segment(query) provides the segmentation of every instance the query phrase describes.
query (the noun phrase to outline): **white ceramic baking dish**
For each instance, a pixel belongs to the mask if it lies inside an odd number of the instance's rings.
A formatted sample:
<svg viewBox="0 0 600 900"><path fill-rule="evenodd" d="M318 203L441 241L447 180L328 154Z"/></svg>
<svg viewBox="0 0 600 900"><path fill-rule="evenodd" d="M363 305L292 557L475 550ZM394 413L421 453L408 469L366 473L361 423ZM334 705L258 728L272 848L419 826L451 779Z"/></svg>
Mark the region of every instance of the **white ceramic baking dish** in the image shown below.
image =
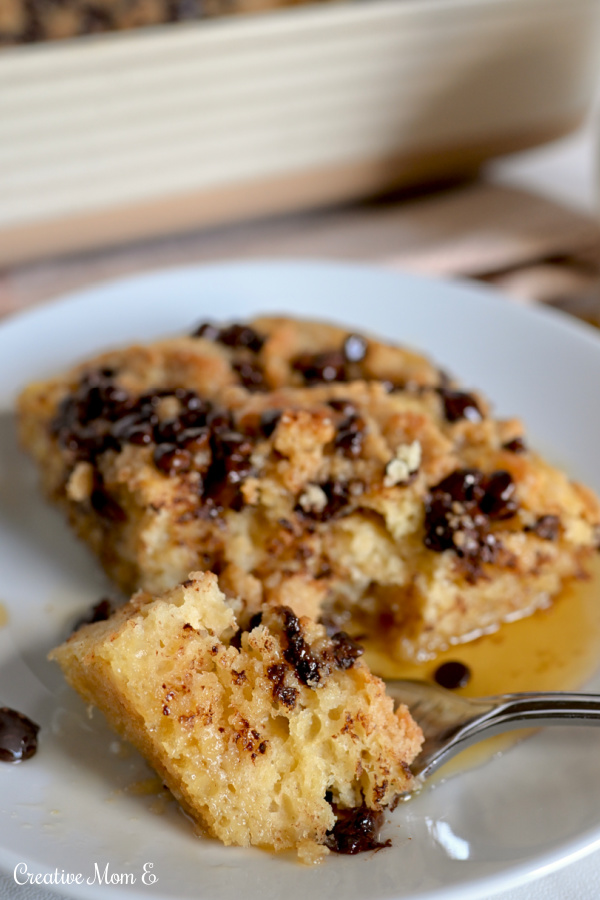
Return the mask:
<svg viewBox="0 0 600 900"><path fill-rule="evenodd" d="M2 50L0 54L0 263L357 197L470 171L486 159L558 137L578 125L587 110L595 87L600 53L600 0L376 0L365 2L312 5L265 14L199 22Z"/></svg>

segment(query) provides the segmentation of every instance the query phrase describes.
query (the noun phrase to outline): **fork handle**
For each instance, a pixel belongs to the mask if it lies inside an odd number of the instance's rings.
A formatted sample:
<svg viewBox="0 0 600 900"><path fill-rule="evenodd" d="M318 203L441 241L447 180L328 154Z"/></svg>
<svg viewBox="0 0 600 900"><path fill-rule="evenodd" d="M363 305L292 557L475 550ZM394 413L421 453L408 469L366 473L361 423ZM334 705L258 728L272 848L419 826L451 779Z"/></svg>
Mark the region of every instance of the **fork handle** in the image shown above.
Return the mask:
<svg viewBox="0 0 600 900"><path fill-rule="evenodd" d="M600 724L600 695L585 693L559 692L525 692L516 694L505 694L492 699L496 701L495 708L488 713L478 717L481 729L486 730L493 728L501 730L511 727L527 727L528 722L540 725L565 724L565 721L571 724L591 725L595 723Z"/></svg>
<svg viewBox="0 0 600 900"><path fill-rule="evenodd" d="M412 771L422 779L427 778L440 766L462 750L483 739L509 730L536 726L568 724L577 725L600 725L600 695L595 694L560 692L548 692L540 693L530 692L485 698L486 709L461 723L441 737L437 748L433 748L420 759Z"/></svg>

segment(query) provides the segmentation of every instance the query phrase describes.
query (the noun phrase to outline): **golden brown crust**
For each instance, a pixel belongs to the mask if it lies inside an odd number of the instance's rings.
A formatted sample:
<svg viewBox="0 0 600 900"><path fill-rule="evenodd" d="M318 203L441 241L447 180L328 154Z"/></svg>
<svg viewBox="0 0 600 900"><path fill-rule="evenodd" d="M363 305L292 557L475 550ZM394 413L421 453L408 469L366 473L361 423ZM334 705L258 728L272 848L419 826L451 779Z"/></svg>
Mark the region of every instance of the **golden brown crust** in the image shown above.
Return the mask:
<svg viewBox="0 0 600 900"><path fill-rule="evenodd" d="M262 317L249 326L203 327L200 334L109 352L51 381L29 387L19 401L21 441L38 462L47 494L67 510L72 523L124 590L169 588L197 568L217 571L228 594L245 596L247 618L264 605L292 605L303 615L320 616L352 632L384 637L389 655L419 659L548 603L567 579L579 575L585 558L596 546L600 516L597 498L526 448L519 420L496 421L480 394L463 391L423 356L328 324Z"/></svg>
<svg viewBox="0 0 600 900"><path fill-rule="evenodd" d="M363 806L376 811L393 804L398 795L414 787L409 766L419 751L423 736L404 706L395 712L382 684L358 658L358 647L341 635L330 640L322 627L283 608L269 610L250 631L239 631L233 607L219 590L215 575L196 572L182 585L157 598L141 592L107 621L84 626L50 656L59 662L70 684L88 701L98 705L114 728L141 751L199 827L227 844L255 845L276 850L296 848L304 859L319 857L314 846L326 844L339 810Z"/></svg>

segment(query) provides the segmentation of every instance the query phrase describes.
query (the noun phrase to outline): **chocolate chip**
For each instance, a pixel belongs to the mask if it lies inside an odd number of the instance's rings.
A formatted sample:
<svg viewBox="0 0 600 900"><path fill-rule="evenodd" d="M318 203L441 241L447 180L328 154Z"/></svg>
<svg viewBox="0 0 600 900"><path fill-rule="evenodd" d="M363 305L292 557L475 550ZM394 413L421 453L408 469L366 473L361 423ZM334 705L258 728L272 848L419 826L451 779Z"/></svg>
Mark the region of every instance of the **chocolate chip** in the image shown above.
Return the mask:
<svg viewBox="0 0 600 900"><path fill-rule="evenodd" d="M436 553L451 549L460 557L470 564L470 578L477 577L481 563L496 561L501 545L497 538L489 531L491 520L508 518L514 515L518 508L513 480L509 473L501 470L488 475L477 469L461 469L453 472L431 490L425 502L425 546Z"/></svg>
<svg viewBox="0 0 600 900"><path fill-rule="evenodd" d="M192 334L193 337L200 337L213 342L218 341L220 331L218 327L210 323L206 322L201 324Z"/></svg>
<svg viewBox="0 0 600 900"><path fill-rule="evenodd" d="M110 599L106 598L102 598L93 606L86 620L87 623L93 623L107 620L110 616L112 612L112 603Z"/></svg>
<svg viewBox="0 0 600 900"><path fill-rule="evenodd" d="M346 361L350 363L359 363L363 361L366 355L368 344L367 340L359 334L350 334L343 343L343 354Z"/></svg>
<svg viewBox="0 0 600 900"><path fill-rule="evenodd" d="M85 423L100 418L104 418L110 421L114 421L128 412L131 407L131 399L128 393L115 382L112 370L106 369L88 373L84 375L74 396L75 401L79 404L78 415L78 420Z"/></svg>
<svg viewBox="0 0 600 900"><path fill-rule="evenodd" d="M295 359L292 364L293 369L301 374L306 384L325 383L330 383L338 381L346 381L346 361L342 352L334 350L315 354L302 354Z"/></svg>
<svg viewBox="0 0 600 900"><path fill-rule="evenodd" d="M249 633L261 624L263 615L261 611L252 615L246 627L240 628L238 630L233 636L230 641L230 645L240 649L241 647L241 640L243 633L247 632Z"/></svg>
<svg viewBox="0 0 600 900"><path fill-rule="evenodd" d="M439 666L434 673L434 680L441 686L447 689L452 690L465 687L471 677L471 671L466 665L459 661L447 661Z"/></svg>
<svg viewBox="0 0 600 900"><path fill-rule="evenodd" d="M239 377L240 381L244 387L251 391L267 390L267 386L264 376L264 371L256 362L252 361L241 360L232 362L232 367Z"/></svg>
<svg viewBox="0 0 600 900"><path fill-rule="evenodd" d="M72 629L73 632L77 631L82 625L94 623L107 620L111 615L113 608L111 600L107 598L103 598L94 605L85 616L79 618L74 625Z"/></svg>
<svg viewBox="0 0 600 900"><path fill-rule="evenodd" d="M336 822L332 830L327 833L327 846L336 853L352 855L362 852L381 849L392 845L389 839L384 842L378 841L378 833L383 821L383 813L379 810L372 810L364 804L359 807L348 809L333 808L336 815Z"/></svg>
<svg viewBox="0 0 600 900"><path fill-rule="evenodd" d="M108 449L118 449L118 443L111 432L111 424L126 416L132 410L132 399L127 392L113 382L114 372L108 368L87 373L83 376L74 391L62 400L50 425L51 432L58 440L59 444L73 456L75 460L91 460Z"/></svg>
<svg viewBox="0 0 600 900"><path fill-rule="evenodd" d="M433 492L447 494L451 500L461 503L479 503L483 497L485 492L483 486L484 473L481 470L473 468L457 469L443 479L433 488Z"/></svg>
<svg viewBox="0 0 600 900"><path fill-rule="evenodd" d="M259 353L266 339L257 333L254 329L247 325L235 324L221 328L209 323L203 323L194 331L192 336L197 337L201 337L207 340L220 343L226 346L237 349L246 349L254 353Z"/></svg>
<svg viewBox="0 0 600 900"><path fill-rule="evenodd" d="M263 435L268 438L273 434L282 416L282 411L278 409L267 410L262 413L260 417L260 429Z"/></svg>
<svg viewBox="0 0 600 900"><path fill-rule="evenodd" d="M4 706L0 710L0 762L19 763L32 757L37 752L37 737L39 730L39 726L26 716L16 710Z"/></svg>
<svg viewBox="0 0 600 900"><path fill-rule="evenodd" d="M210 430L206 427L188 427L181 431L177 437L177 445L187 450L193 456L200 453L206 453L210 446Z"/></svg>
<svg viewBox="0 0 600 900"><path fill-rule="evenodd" d="M527 445L522 437L519 436L507 442L503 445L503 449L516 454L520 454L527 451Z"/></svg>
<svg viewBox="0 0 600 900"><path fill-rule="evenodd" d="M334 443L336 450L340 450L344 455L350 458L356 458L360 456L363 447L365 436L365 424L364 419L357 415L351 415L340 424Z"/></svg>
<svg viewBox="0 0 600 900"><path fill-rule="evenodd" d="M244 348L249 350L254 353L259 353L265 342L265 338L257 333L254 329L246 325L233 324L220 330L217 341L225 345L234 348Z"/></svg>
<svg viewBox="0 0 600 900"><path fill-rule="evenodd" d="M250 619L248 625L248 631L250 632L261 625L263 616L262 612L258 612L253 614Z"/></svg>
<svg viewBox="0 0 600 900"><path fill-rule="evenodd" d="M347 417L349 417L357 414L357 409L353 402L347 399L332 399L327 401L327 404L335 411L343 414Z"/></svg>
<svg viewBox="0 0 600 900"><path fill-rule="evenodd" d="M176 443L180 434L184 431L185 426L180 417L174 417L159 422L154 429L154 439L157 444L168 443Z"/></svg>
<svg viewBox="0 0 600 900"><path fill-rule="evenodd" d="M109 442L107 430L93 424L89 425L80 425L75 422L69 427L60 427L57 435L60 446L72 456L74 461L88 461L93 460L99 455L115 444L114 439Z"/></svg>
<svg viewBox="0 0 600 900"><path fill-rule="evenodd" d="M218 434L222 432L230 431L234 431L234 424L232 416L229 411L222 409L214 408L209 411L206 417L206 424L214 434Z"/></svg>
<svg viewBox="0 0 600 900"><path fill-rule="evenodd" d="M466 419L472 422L478 422L482 420L483 415L475 397L468 393L440 387L437 390L443 402L445 417L450 422L454 422L462 419Z"/></svg>
<svg viewBox="0 0 600 900"><path fill-rule="evenodd" d="M154 439L154 427L158 424L158 420L156 416L143 416L138 412L132 412L117 420L111 427L111 435L119 442L130 443L136 445L146 445L152 443Z"/></svg>
<svg viewBox="0 0 600 900"><path fill-rule="evenodd" d="M124 522L127 518L126 513L120 505L110 494L106 489L103 478L97 470L94 474L94 486L90 496L90 502L92 507L98 514L102 518L115 524Z"/></svg>
<svg viewBox="0 0 600 900"><path fill-rule="evenodd" d="M205 415L208 411L210 405L204 400L194 391L184 388L175 388L174 395L181 405L182 409L188 412L197 412Z"/></svg>
<svg viewBox="0 0 600 900"><path fill-rule="evenodd" d="M284 634L288 644L284 652L284 658L294 669L300 681L306 685L313 686L320 681L320 660L311 650L305 639L299 619L289 607L280 607L280 613L283 619Z"/></svg>
<svg viewBox="0 0 600 900"><path fill-rule="evenodd" d="M518 508L518 504L515 496L516 492L516 486L509 472L500 469L483 480L484 494L480 502L481 511L492 519L501 520L514 516Z"/></svg>
<svg viewBox="0 0 600 900"><path fill-rule="evenodd" d="M240 488L244 481L253 471L250 458L254 448L253 443L245 436L233 430L212 431L211 438L212 461L204 479L203 498L208 507L216 514L225 509L240 510L245 503Z"/></svg>
<svg viewBox="0 0 600 900"><path fill-rule="evenodd" d="M153 460L156 467L161 471L170 475L187 472L190 470L192 461L190 451L173 443L161 443L155 449L153 455Z"/></svg>

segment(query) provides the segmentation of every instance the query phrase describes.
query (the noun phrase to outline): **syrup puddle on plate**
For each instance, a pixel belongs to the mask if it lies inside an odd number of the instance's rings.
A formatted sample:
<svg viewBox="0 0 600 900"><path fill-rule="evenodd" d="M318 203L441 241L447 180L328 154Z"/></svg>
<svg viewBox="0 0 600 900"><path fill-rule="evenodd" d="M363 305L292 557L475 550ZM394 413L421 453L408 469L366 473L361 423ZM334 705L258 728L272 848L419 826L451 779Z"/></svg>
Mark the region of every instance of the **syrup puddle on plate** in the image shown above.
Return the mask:
<svg viewBox="0 0 600 900"><path fill-rule="evenodd" d="M457 689L457 693L465 696L478 697L510 692L572 690L582 688L598 669L600 658L600 556L596 556L587 563L588 578L572 580L548 608L539 610L529 617L503 625L496 631L468 643L454 645L433 659L417 664L392 662L373 646L366 646L365 658L374 673L384 678L409 678L433 682L436 669L446 661L459 661L468 667L471 676L465 687ZM511 732L488 739L464 751L444 766L432 780L438 781L481 764L501 753L533 730Z"/></svg>

